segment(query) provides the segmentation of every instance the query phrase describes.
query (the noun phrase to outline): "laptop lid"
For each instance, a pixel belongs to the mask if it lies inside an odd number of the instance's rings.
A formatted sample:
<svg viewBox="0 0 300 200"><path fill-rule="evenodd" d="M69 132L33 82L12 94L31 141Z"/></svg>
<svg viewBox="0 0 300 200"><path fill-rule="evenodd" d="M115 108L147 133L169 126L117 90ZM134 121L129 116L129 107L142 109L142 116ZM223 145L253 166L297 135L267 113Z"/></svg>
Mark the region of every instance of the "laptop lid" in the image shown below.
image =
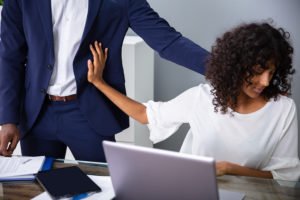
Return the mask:
<svg viewBox="0 0 300 200"><path fill-rule="evenodd" d="M170 199L174 200L179 199L191 200L202 199L218 199L217 181L216 180L214 158L203 157L178 153L164 150L160 150L112 142L104 141L103 145L113 185L117 199L144 200L165 200Z"/></svg>

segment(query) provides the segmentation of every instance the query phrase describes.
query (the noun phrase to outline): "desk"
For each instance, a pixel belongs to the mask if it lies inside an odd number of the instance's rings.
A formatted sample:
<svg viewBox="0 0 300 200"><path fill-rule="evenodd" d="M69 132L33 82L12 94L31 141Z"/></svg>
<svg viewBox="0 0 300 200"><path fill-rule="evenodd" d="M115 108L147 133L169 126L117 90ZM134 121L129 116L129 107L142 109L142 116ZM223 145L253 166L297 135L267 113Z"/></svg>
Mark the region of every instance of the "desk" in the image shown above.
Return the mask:
<svg viewBox="0 0 300 200"><path fill-rule="evenodd" d="M274 180L254 178L250 177L224 176L218 178L218 184L219 188L233 191L237 191L242 192L246 194L245 200L261 199L272 200L280 199L281 200L285 200L300 199L300 182L293 182L283 181L279 182ZM27 200L43 192L43 190L38 183L34 181L35 182L18 182L0 183L0 199L11 200ZM76 165L88 174L95 175L103 175L101 176L109 175L107 167L105 164L79 161L76 162L72 161L56 160L54 164L54 168L59 168L63 167Z"/></svg>

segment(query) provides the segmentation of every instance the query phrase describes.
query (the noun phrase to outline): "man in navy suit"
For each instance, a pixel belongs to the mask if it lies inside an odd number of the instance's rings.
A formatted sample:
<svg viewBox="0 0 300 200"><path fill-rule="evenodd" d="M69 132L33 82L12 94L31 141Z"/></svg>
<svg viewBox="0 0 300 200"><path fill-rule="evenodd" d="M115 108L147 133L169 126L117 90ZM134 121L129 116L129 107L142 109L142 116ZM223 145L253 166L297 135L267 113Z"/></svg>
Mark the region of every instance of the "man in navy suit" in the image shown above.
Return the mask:
<svg viewBox="0 0 300 200"><path fill-rule="evenodd" d="M200 73L204 73L204 62L209 53L183 36L173 28L150 7L146 0L6 0L2 12L0 52L0 123L2 127L0 134L0 154L7 156L11 155L20 138L22 155L43 155L64 158L67 145L77 160L105 161L102 146L102 140L114 141L114 135L129 126L128 118L99 92L96 88L87 82L87 60L92 58L88 46L95 41L99 41L110 50L104 74L105 80L125 94L124 77L121 58L121 48L124 37L129 27L145 40L147 44L159 53L162 57Z"/></svg>

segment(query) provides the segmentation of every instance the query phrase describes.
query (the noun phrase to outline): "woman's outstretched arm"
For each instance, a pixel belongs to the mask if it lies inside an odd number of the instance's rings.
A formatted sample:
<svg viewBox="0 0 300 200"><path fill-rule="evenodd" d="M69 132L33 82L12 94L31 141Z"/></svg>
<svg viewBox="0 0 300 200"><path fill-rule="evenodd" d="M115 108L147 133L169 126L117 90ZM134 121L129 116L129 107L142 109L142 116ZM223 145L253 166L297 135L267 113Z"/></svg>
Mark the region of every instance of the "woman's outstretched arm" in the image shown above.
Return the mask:
<svg viewBox="0 0 300 200"><path fill-rule="evenodd" d="M147 124L148 120L146 112L146 107L142 104L129 98L113 88L109 85L103 80L103 72L107 58L108 50L106 47L103 52L101 44L96 41L94 45L90 45L90 49L92 53L93 57L93 61L88 60L88 73L87 77L89 82L91 83L97 88L109 99L118 107L129 116L143 124Z"/></svg>
<svg viewBox="0 0 300 200"><path fill-rule="evenodd" d="M224 161L218 161L220 162L216 162L216 167L217 175L220 176L228 174L229 175L250 176L253 177L265 178L269 178L272 179L273 177L271 172L269 171L264 171L256 169L246 167L236 164Z"/></svg>

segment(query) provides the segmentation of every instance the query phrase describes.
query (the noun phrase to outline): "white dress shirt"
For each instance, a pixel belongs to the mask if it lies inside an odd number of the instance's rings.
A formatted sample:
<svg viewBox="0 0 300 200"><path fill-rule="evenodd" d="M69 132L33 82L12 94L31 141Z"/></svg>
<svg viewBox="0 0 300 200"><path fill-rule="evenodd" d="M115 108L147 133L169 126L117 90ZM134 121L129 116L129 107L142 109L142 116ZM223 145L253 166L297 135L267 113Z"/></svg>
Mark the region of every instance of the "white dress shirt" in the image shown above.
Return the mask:
<svg viewBox="0 0 300 200"><path fill-rule="evenodd" d="M53 32L54 43L55 61L53 71L47 93L53 95L62 96L66 96L76 94L77 88L75 77L73 69L73 62L76 54L80 45L87 17L88 9L88 0L51 0L51 1Z"/></svg>
<svg viewBox="0 0 300 200"><path fill-rule="evenodd" d="M182 123L189 123L191 128L188 132L181 148L181 152L190 154L213 157L218 161L227 161L251 168L269 171L271 171L275 179L298 180L300 173L300 167L298 155L298 136L297 115L295 103L292 99L281 95L277 101L271 100L262 108L252 113L244 114L233 112L233 116L229 114L223 114L214 112L214 107L212 103L213 96L211 93L211 86L207 84L201 84L198 86L190 89L181 94L177 97L167 102L155 102L151 101L146 104L147 108L147 114L149 122L148 126L150 130L150 139L154 142L159 142L169 137L179 128Z"/></svg>

